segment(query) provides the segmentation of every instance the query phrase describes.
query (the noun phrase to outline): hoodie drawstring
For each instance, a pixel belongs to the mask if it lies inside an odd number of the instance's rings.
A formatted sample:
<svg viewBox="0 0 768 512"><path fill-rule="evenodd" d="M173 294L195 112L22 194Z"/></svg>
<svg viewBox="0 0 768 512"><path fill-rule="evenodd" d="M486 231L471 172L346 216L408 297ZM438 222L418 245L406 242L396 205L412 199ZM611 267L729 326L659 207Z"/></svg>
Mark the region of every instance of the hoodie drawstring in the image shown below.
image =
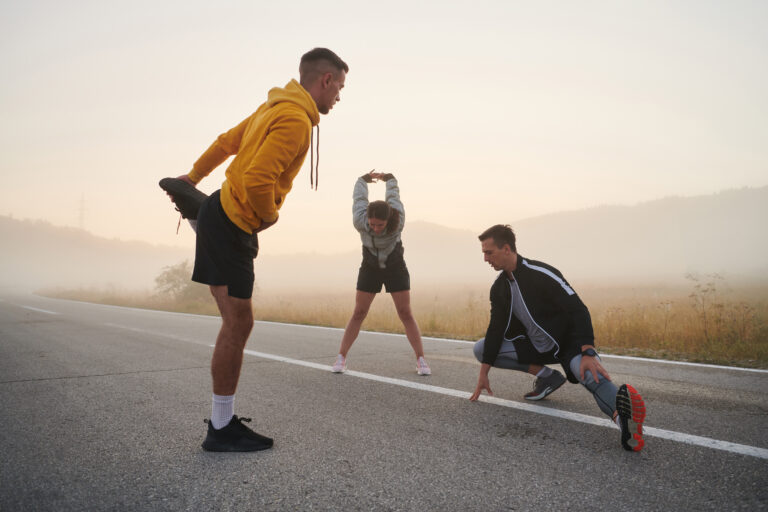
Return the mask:
<svg viewBox="0 0 768 512"><path fill-rule="evenodd" d="M317 126L317 149L316 165L315 162L314 135L314 129L311 130L311 138L310 153L311 157L310 170L310 180L311 188L314 188L316 190L319 183L319 152L320 138L319 123ZM313 177L313 171L314 173L314 180Z"/></svg>

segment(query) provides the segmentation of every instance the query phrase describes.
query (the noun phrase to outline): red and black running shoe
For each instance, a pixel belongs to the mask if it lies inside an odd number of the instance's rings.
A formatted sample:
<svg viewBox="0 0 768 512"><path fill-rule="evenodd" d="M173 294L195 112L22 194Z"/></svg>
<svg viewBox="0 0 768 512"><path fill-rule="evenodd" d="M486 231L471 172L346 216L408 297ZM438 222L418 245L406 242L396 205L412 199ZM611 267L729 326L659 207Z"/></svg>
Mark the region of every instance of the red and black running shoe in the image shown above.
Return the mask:
<svg viewBox="0 0 768 512"><path fill-rule="evenodd" d="M621 435L621 441L622 445L625 450L638 452L642 450L644 446L644 442L642 432L642 426L646 413L646 409L642 396L631 385L623 384L619 389L616 398L616 407L620 421Z"/></svg>

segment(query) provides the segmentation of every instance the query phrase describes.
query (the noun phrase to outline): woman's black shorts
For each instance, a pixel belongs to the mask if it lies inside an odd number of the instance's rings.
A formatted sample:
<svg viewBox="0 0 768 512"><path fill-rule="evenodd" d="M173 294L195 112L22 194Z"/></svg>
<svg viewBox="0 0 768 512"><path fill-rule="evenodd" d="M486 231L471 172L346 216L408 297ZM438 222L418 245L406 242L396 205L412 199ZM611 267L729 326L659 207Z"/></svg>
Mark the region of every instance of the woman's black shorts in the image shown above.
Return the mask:
<svg viewBox="0 0 768 512"><path fill-rule="evenodd" d="M254 279L253 260L258 252L258 239L256 234L252 235L242 230L229 219L223 209L220 199L220 191L216 191L205 200L198 213L195 263L192 277L192 281L215 286L227 285L229 296L246 299L252 298Z"/></svg>
<svg viewBox="0 0 768 512"><path fill-rule="evenodd" d="M409 273L404 261L401 261L383 268L370 265L364 261L360 266L357 283L357 290L370 293L380 293L383 284L387 293L410 290L410 278Z"/></svg>

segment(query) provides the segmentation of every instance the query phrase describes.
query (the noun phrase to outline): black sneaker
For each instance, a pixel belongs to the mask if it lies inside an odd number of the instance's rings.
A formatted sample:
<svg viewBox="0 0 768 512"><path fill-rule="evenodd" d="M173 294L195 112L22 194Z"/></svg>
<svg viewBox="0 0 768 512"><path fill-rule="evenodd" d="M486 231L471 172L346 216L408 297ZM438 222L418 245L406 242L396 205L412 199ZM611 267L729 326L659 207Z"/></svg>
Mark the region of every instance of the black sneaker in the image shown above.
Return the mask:
<svg viewBox="0 0 768 512"><path fill-rule="evenodd" d="M250 422L251 418L239 418L235 415L226 426L220 429L214 429L210 421L205 420L208 425L208 430L206 438L202 444L202 448L207 451L218 452L246 452L264 450L273 447L273 439L261 435L253 431L241 422Z"/></svg>
<svg viewBox="0 0 768 512"><path fill-rule="evenodd" d="M170 195L171 199L175 204L177 209L185 219L196 220L201 205L208 196L197 188L183 180L178 178L164 178L159 182L159 186Z"/></svg>
<svg viewBox="0 0 768 512"><path fill-rule="evenodd" d="M563 384L566 382L566 378L557 370L553 370L552 374L547 377L536 378L533 385L533 390L523 396L528 400L537 401L542 399L556 390Z"/></svg>
<svg viewBox="0 0 768 512"><path fill-rule="evenodd" d="M644 441L642 435L642 426L646 413L645 405L641 395L631 385L623 384L618 390L616 398L616 407L620 421L621 435L621 444L625 450L640 452L644 446Z"/></svg>

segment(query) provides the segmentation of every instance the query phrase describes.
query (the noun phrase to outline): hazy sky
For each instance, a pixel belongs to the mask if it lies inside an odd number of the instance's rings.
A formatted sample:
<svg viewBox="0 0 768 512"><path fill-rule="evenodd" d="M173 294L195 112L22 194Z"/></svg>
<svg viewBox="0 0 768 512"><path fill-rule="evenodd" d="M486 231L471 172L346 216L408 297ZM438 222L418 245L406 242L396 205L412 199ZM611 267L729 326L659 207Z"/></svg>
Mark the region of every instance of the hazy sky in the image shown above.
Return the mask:
<svg viewBox="0 0 768 512"><path fill-rule="evenodd" d="M297 78L299 56L314 46L327 46L351 65L340 103L321 120L320 190L310 191L308 159L284 205L278 225L262 235L262 250L275 254L299 251L334 252L356 248L360 242L351 225L351 193L355 178L369 169L393 172L399 179L408 218L479 231L489 225L562 210L606 204L632 204L665 196L708 194L724 189L768 185L768 1L521 1L431 2L361 2L157 1L29 1L0 3L0 61L2 65L0 133L0 214L79 226L102 236L192 247L193 237L188 227L175 236L177 215L156 183L161 177L183 174L216 137L256 110L270 88ZM207 193L220 187L226 163L200 184ZM383 196L383 185L377 185L372 196Z"/></svg>

